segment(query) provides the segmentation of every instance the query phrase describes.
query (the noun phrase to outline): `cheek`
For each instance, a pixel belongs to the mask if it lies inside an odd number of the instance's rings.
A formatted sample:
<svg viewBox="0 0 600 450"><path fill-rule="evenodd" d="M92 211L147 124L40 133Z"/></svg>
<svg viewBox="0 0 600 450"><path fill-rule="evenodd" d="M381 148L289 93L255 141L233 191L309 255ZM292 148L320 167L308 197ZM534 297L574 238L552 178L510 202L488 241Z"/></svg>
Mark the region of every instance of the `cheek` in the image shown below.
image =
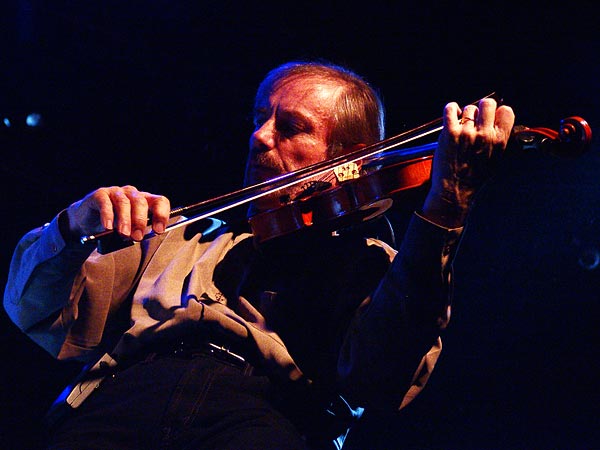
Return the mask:
<svg viewBox="0 0 600 450"><path fill-rule="evenodd" d="M311 139L299 139L292 142L282 143L280 147L282 160L284 161L288 169L298 169L325 160L327 157L327 146L322 142Z"/></svg>

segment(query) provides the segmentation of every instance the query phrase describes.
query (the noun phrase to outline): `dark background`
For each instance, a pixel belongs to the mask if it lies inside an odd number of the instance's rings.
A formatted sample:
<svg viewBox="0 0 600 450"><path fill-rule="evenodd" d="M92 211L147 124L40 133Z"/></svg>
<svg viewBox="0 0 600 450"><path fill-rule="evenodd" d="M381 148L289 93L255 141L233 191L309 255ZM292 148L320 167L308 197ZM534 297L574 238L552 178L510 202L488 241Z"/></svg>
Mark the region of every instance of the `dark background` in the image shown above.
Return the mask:
<svg viewBox="0 0 600 450"><path fill-rule="evenodd" d="M600 39L592 1L532 8L526 4L448 2L447 6L368 2L316 4L297 3L122 1L82 2L9 1L0 17L0 117L10 119L10 127L0 122L2 197L2 281L6 276L12 251L22 233L51 219L61 209L100 185L127 184L168 195L175 204L188 204L231 191L241 184L254 90L269 69L289 59L324 58L352 67L381 90L388 112L388 136L439 117L448 100L465 104L496 90L516 111L518 124L557 128L561 119L574 115L585 117L594 129L599 122ZM560 158L537 151L507 156L499 172L479 198L455 263L455 299L452 323L445 335L443 355L425 392L399 416L368 415L347 445L352 449L599 449L598 344L600 231L599 149L595 139L591 151L577 158ZM35 448L39 441L38 418L77 368L72 364L58 364L21 334L2 312L2 374L0 435L2 448ZM27 128L24 118L33 111L42 115L41 126Z"/></svg>

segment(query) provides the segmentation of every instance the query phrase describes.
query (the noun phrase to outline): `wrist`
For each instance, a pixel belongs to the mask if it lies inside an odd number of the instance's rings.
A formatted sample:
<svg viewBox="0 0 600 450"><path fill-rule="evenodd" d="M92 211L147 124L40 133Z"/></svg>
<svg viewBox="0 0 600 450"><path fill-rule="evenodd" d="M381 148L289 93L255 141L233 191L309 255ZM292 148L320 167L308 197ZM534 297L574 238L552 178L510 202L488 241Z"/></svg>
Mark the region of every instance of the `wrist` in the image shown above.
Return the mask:
<svg viewBox="0 0 600 450"><path fill-rule="evenodd" d="M70 225L69 218L67 210L64 210L59 213L58 218L58 227L62 237L67 242L74 242L79 240L80 236L77 235L71 230Z"/></svg>
<svg viewBox="0 0 600 450"><path fill-rule="evenodd" d="M469 204L456 198L449 198L449 196L432 194L428 195L420 212L423 217L432 222L446 228L458 228L464 226L469 212Z"/></svg>

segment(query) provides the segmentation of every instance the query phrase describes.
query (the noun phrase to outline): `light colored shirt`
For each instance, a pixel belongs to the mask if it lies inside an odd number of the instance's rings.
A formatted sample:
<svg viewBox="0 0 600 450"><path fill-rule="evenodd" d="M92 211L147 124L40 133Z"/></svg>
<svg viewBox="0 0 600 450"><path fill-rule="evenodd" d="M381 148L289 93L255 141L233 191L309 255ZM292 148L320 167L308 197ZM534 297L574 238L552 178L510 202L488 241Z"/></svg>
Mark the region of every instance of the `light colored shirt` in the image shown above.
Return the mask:
<svg viewBox="0 0 600 450"><path fill-rule="evenodd" d="M107 351L119 358L160 340L170 339L199 325L253 343L264 366L278 375L294 380L303 376L304 370L273 325L259 298L245 298L242 288L253 249L251 234L230 231L222 222L213 219L183 227L123 249L104 255L78 242L66 242L59 230L57 219L23 236L14 253L4 297L5 310L17 326L51 354L59 359L96 360ZM382 279L360 300L344 328L335 361L335 377L340 391L360 404L397 408L405 406L423 388L441 351L440 331L448 324L451 298L451 263L462 229L447 230L414 215L398 253L378 239L365 239L365 248L378 248L391 264ZM236 270L221 271L223 264ZM308 313L318 315L319 310Z"/></svg>

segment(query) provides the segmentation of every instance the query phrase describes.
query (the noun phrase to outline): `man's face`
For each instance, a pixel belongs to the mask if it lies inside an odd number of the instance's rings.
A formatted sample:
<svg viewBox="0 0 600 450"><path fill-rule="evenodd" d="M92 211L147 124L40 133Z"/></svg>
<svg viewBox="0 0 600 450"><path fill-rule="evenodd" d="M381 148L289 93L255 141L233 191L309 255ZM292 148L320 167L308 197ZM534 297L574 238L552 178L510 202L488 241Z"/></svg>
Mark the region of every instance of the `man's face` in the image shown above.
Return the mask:
<svg viewBox="0 0 600 450"><path fill-rule="evenodd" d="M327 139L330 129L336 95L341 88L333 82L316 78L306 78L296 77L284 82L267 98L260 99L255 114L255 129L250 138L250 152L246 168L245 185L249 186L327 159L328 151ZM280 191L270 199L260 199L255 206L261 209L279 206L279 199L284 193L293 198L295 193L300 191L302 187L294 186L284 192Z"/></svg>

